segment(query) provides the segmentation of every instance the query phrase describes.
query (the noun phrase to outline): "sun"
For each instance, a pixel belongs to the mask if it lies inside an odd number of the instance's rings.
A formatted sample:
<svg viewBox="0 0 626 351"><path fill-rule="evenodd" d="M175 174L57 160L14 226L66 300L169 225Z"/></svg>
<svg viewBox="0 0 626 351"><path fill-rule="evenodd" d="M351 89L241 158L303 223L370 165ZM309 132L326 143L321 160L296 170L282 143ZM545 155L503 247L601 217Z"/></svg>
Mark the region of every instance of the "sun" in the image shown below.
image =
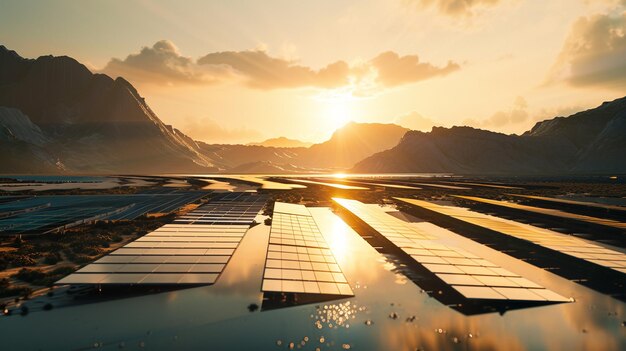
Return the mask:
<svg viewBox="0 0 626 351"><path fill-rule="evenodd" d="M351 112L351 108L348 102L344 101L337 101L330 104L327 109L328 111L328 118L332 126L338 128L344 125L350 121L352 117Z"/></svg>

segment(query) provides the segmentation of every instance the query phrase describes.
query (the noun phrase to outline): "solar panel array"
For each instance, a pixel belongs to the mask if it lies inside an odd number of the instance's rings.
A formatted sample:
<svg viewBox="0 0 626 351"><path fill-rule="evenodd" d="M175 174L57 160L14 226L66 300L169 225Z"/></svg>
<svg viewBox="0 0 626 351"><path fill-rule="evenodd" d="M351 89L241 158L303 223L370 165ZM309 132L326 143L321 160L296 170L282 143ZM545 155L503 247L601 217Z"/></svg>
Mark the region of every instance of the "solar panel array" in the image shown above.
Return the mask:
<svg viewBox="0 0 626 351"><path fill-rule="evenodd" d="M456 196L456 197L481 203L503 207L518 210L541 214L556 217L576 220L621 229L626 229L626 223L621 222L609 219L600 218L577 214L562 211L554 209L549 209L525 205L509 202L470 196Z"/></svg>
<svg viewBox="0 0 626 351"><path fill-rule="evenodd" d="M193 224L183 223L167 224L117 250L57 282L57 284L213 284L222 272L258 213L264 205L266 197L257 195L244 195L236 193L220 197L213 203L209 203L211 220L209 224L196 220ZM237 220L233 221L231 214L236 214Z"/></svg>
<svg viewBox="0 0 626 351"><path fill-rule="evenodd" d="M213 199L208 203L197 208L197 209L177 218L174 223L184 224L251 224L254 219L265 204L268 196L251 192L237 192L235 193L229 193L221 195Z"/></svg>
<svg viewBox="0 0 626 351"><path fill-rule="evenodd" d="M353 292L327 244L325 239L307 208L305 206L276 202L275 204L262 286L262 291L269 292L319 294L354 296Z"/></svg>
<svg viewBox="0 0 626 351"><path fill-rule="evenodd" d="M428 270L465 297L471 299L517 300L526 301L568 301L566 298L531 281L461 248L442 244L435 241L436 237L429 234L425 228L431 226L438 230L442 229L430 224L418 228L388 214L376 205L368 205L355 200L334 198L334 201L355 215Z"/></svg>
<svg viewBox="0 0 626 351"><path fill-rule="evenodd" d="M531 242L535 244L621 272L626 274L626 254L574 237L549 230L468 210L464 208L439 205L424 201L413 199L397 198L399 200L469 223L501 233Z"/></svg>
<svg viewBox="0 0 626 351"><path fill-rule="evenodd" d="M18 233L23 234L37 234L47 232L71 223L96 217L100 219L117 220L131 220L148 213L170 213L187 204L196 201L205 196L209 192L201 191L190 191L166 190L161 193L143 193L123 195L68 195L36 196L12 202L0 203L0 213L17 212L14 216L0 218L0 235L4 234L11 235Z"/></svg>
<svg viewBox="0 0 626 351"><path fill-rule="evenodd" d="M533 200L537 200L558 203L569 205L574 205L581 206L598 208L606 210L622 211L626 211L626 206L621 206L606 204L594 202L578 201L574 200L559 198L555 198L539 196L528 195L516 194L507 194L509 195Z"/></svg>
<svg viewBox="0 0 626 351"><path fill-rule="evenodd" d="M182 225L168 224L134 241L87 266L60 280L57 284L213 284L225 267L249 227L244 225L234 226L200 225Z"/></svg>
<svg viewBox="0 0 626 351"><path fill-rule="evenodd" d="M369 190L369 188L365 187L348 185L348 184L335 183L331 182L325 182L303 179L289 178L287 180L299 183L311 184L339 189L346 190Z"/></svg>

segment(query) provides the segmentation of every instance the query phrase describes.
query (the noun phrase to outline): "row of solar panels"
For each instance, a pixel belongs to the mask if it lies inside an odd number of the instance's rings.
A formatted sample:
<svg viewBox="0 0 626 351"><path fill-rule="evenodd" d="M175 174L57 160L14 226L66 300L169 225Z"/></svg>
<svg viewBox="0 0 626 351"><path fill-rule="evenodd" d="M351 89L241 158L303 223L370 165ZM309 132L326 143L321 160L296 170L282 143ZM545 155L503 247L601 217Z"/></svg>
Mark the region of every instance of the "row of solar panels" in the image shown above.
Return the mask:
<svg viewBox="0 0 626 351"><path fill-rule="evenodd" d="M51 231L69 224L91 219L128 220L134 219L147 213L170 213L187 204L198 200L208 194L203 191L171 191L165 194L96 195L73 195L37 196L0 203L0 214L5 213L11 214L0 219L0 235L27 234L37 234Z"/></svg>
<svg viewBox="0 0 626 351"><path fill-rule="evenodd" d="M227 265L254 219L267 201L265 196L254 193L234 193L219 197L193 211L121 248L61 280L60 284L214 284ZM375 231L435 277L465 298L474 300L564 302L570 300L521 275L502 267L477 253L455 246L439 242L436 233L445 230L430 223L408 223L388 214L378 206L365 204L358 201L337 198L333 200ZM277 202L274 207L261 290L267 293L286 293L349 296L354 294L314 218L305 206ZM398 198L400 201L525 240L626 274L626 255L581 239L520 223L482 214L457 207L439 205L419 200Z"/></svg>

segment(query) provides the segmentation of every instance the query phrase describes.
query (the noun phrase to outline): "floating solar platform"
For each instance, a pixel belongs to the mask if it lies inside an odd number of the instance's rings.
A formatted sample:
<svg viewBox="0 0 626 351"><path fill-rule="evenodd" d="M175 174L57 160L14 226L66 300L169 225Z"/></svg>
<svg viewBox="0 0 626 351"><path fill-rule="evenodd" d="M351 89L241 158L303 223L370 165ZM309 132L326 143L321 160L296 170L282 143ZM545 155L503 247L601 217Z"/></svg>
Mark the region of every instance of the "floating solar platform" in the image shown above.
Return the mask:
<svg viewBox="0 0 626 351"><path fill-rule="evenodd" d="M289 178L288 181L291 181L299 183L311 184L316 185L328 187L337 189L346 190L369 190L369 188L365 187L355 186L344 184L335 183L329 182L314 181L314 180L299 179Z"/></svg>
<svg viewBox="0 0 626 351"><path fill-rule="evenodd" d="M143 285L155 284L170 285L197 284L213 284L224 269L249 227L248 225L190 225L166 225L132 242L87 266L60 280L55 284L83 284L114 285L118 284Z"/></svg>
<svg viewBox="0 0 626 351"><path fill-rule="evenodd" d="M558 203L560 204L581 206L597 208L605 210L618 211L622 211L626 212L626 206L621 206L605 204L594 202L579 201L560 198L555 198L539 196L528 195L516 194L508 194L506 195L513 196L533 200L537 200L541 201Z"/></svg>
<svg viewBox="0 0 626 351"><path fill-rule="evenodd" d="M268 198L266 195L250 192L236 192L223 194L211 199L211 201L184 215L177 218L174 222L178 224L196 224L241 225L250 225L264 206Z"/></svg>
<svg viewBox="0 0 626 351"><path fill-rule="evenodd" d="M429 233L444 230L429 223L420 223L419 227L410 224L388 214L377 205L370 205L354 200L336 198L332 199L361 220L418 263L467 299L486 300L503 300L549 302L568 302L568 299L500 266L461 248L439 243L433 239L439 239Z"/></svg>
<svg viewBox="0 0 626 351"><path fill-rule="evenodd" d="M464 208L438 205L433 203L414 199L398 198L398 200L468 223L533 243L537 245L575 257L626 274L626 254L574 237L530 225L475 212Z"/></svg>
<svg viewBox="0 0 626 351"><path fill-rule="evenodd" d="M459 182L445 181L444 183L454 184L459 185L468 185L472 186L483 187L499 189L520 190L524 190L524 188L520 187L510 186L501 184L489 183L464 182Z"/></svg>
<svg viewBox="0 0 626 351"><path fill-rule="evenodd" d="M554 209L549 209L525 205L504 201L495 200L471 196L455 196L455 197L480 203L517 210L566 219L570 219L619 229L626 230L626 223L610 219L606 219L572 213L567 212Z"/></svg>
<svg viewBox="0 0 626 351"><path fill-rule="evenodd" d="M204 191L184 191L167 189L159 193L146 192L124 195L65 195L35 196L12 202L0 203L0 213L15 213L11 217L0 218L0 235L29 234L40 234L60 229L69 224L76 223L94 218L112 220L131 220L148 213L170 213L187 204L198 200L209 193Z"/></svg>
<svg viewBox="0 0 626 351"><path fill-rule="evenodd" d="M453 190L469 190L472 188L467 187L463 187L459 186L442 184L438 183L431 183L415 182L411 182L411 184L420 185L420 186L429 187L439 188Z"/></svg>
<svg viewBox="0 0 626 351"><path fill-rule="evenodd" d="M262 286L262 291L270 293L291 293L354 296L353 292L327 244L326 240L320 231L311 214L305 206L276 202L275 204Z"/></svg>

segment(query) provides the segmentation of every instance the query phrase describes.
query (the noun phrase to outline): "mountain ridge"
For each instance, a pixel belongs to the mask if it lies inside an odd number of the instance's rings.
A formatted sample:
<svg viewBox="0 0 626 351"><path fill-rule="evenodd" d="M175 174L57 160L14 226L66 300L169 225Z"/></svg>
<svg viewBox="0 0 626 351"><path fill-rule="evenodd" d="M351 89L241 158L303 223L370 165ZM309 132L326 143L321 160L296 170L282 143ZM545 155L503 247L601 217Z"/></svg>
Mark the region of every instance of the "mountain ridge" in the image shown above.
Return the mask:
<svg viewBox="0 0 626 351"><path fill-rule="evenodd" d="M352 171L361 172L440 172L466 174L581 174L608 173L626 173L626 160L623 156L626 152L626 98L619 98L588 110L579 112L568 117L557 117L536 123L530 130L520 135L509 135L468 127L454 127L450 128L436 127L429 133L413 131L407 133L395 148L372 155L356 164Z"/></svg>

